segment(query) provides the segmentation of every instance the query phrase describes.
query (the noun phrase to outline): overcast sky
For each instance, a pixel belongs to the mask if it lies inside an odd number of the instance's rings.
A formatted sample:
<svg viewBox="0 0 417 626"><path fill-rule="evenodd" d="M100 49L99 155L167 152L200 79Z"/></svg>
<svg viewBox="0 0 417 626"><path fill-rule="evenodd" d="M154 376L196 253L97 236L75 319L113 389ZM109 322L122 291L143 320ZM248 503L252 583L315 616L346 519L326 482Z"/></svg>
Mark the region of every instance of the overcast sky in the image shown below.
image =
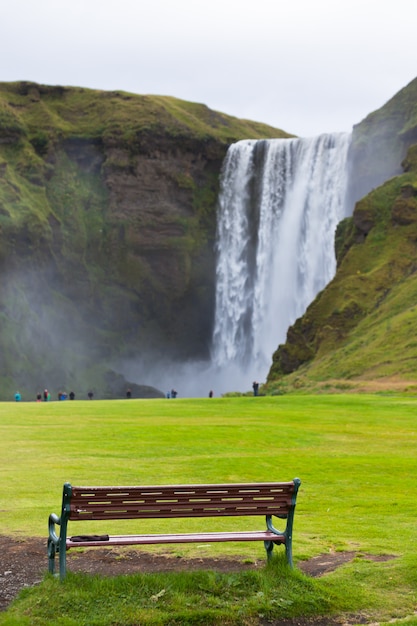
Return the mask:
<svg viewBox="0 0 417 626"><path fill-rule="evenodd" d="M382 105L417 76L416 0L207 0L3 0L0 20L0 81L27 80L52 85L77 86L108 90L118 89L139 94L162 94L202 103L213 109L235 116L263 122L301 136L309 136L332 131L348 131L368 114Z"/></svg>

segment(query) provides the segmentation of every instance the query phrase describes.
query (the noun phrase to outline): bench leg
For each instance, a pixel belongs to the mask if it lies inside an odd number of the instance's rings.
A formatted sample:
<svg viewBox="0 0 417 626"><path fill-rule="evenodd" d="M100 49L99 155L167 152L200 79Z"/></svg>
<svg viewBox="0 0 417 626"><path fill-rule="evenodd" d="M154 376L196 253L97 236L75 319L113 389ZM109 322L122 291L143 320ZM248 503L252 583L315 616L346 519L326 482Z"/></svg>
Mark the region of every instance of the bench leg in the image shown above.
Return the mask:
<svg viewBox="0 0 417 626"><path fill-rule="evenodd" d="M264 541L264 545L266 550L268 562L272 557L274 546L274 542L272 541Z"/></svg>
<svg viewBox="0 0 417 626"><path fill-rule="evenodd" d="M48 569L49 573L54 574L55 570L55 563L56 547L54 542L50 539L48 539Z"/></svg>
<svg viewBox="0 0 417 626"><path fill-rule="evenodd" d="M264 541L264 545L267 553L268 562L272 557L273 553L274 545L282 545L282 542L276 541ZM287 540L284 545L285 545L286 560L288 564L291 568L293 567L292 554L292 542Z"/></svg>
<svg viewBox="0 0 417 626"><path fill-rule="evenodd" d="M64 579L66 575L66 544L61 541L61 544L58 552L59 554L59 568L60 580Z"/></svg>
<svg viewBox="0 0 417 626"><path fill-rule="evenodd" d="M48 539L48 570L51 574L55 575L55 557L58 552L59 560L59 575L61 580L65 579L66 573L66 549L65 544L63 549L61 549L61 546L50 539ZM62 544L62 542L59 543Z"/></svg>
<svg viewBox="0 0 417 626"><path fill-rule="evenodd" d="M285 544L285 549L287 562L290 567L293 568L292 551L292 541L287 539L286 543Z"/></svg>

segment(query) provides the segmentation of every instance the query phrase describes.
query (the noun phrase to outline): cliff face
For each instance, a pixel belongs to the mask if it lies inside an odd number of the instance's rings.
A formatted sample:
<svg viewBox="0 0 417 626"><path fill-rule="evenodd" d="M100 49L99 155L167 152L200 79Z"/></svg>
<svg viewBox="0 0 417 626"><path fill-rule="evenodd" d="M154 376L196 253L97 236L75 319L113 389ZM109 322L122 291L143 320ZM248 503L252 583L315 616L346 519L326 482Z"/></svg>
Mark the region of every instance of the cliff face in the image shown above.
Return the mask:
<svg viewBox="0 0 417 626"><path fill-rule="evenodd" d="M0 399L8 399L18 386L27 396L48 385L54 389L76 387L84 394L91 385L105 395L106 372L116 361L139 354L160 352L178 358L206 356L210 337L214 302L214 267L213 244L219 173L228 145L237 139L287 136L285 132L217 113L202 105L167 98L37 85L30 83L0 84L0 315L3 323L0 333Z"/></svg>
<svg viewBox="0 0 417 626"><path fill-rule="evenodd" d="M405 157L410 146L417 143L417 77L378 110L370 114L361 122L354 126L353 130L350 157L350 193L349 201L352 207L360 199L370 191L383 183L390 178L402 173L401 163Z"/></svg>
<svg viewBox="0 0 417 626"><path fill-rule="evenodd" d="M415 301L417 288L417 79L384 106L355 128L353 138L351 177L351 198L369 191L370 186L376 187L356 203L352 218L341 221L336 234L337 273L334 278L289 330L285 344L279 346L273 357L273 364L268 377L268 388L273 391L286 384L305 387L331 380L367 380L397 377L406 380L415 380L417 376L417 352L414 337L416 328Z"/></svg>

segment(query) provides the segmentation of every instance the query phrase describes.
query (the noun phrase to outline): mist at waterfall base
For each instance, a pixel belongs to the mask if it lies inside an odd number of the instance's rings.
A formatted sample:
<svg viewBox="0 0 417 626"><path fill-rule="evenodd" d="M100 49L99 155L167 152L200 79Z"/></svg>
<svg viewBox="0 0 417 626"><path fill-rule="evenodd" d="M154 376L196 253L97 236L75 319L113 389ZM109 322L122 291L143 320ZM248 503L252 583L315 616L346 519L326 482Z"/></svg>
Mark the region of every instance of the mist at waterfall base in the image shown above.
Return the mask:
<svg viewBox="0 0 417 626"><path fill-rule="evenodd" d="M347 159L351 136L347 132L302 139L244 140L232 145L229 149L223 165L218 205L216 250L217 256L216 279L216 305L210 362L177 363L157 362L149 363L135 372L142 382L168 391L175 387L180 397L205 397L212 389L215 396L228 392L250 390L254 380L264 383L272 363L272 356L279 344L284 343L289 326L304 313L309 304L334 276L336 269L334 239L337 223L349 214L345 202L347 186Z"/></svg>

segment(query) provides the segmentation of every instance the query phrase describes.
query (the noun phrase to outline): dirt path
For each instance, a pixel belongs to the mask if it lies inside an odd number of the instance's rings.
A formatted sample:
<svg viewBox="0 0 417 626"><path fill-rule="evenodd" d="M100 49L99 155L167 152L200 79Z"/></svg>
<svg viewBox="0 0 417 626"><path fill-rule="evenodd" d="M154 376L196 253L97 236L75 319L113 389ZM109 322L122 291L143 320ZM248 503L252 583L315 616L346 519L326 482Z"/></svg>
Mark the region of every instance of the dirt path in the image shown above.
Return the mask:
<svg viewBox="0 0 417 626"><path fill-rule="evenodd" d="M179 557L156 555L139 550L111 548L107 549L102 548L83 552L69 552L67 557L68 569L75 572L80 571L109 576L143 572L152 572L211 569L221 572L232 572L259 568L265 565L265 559L249 563L230 558L195 558L191 559ZM6 536L0 536L0 611L4 611L22 588L40 583L48 569L46 546L46 539L31 538L20 541ZM300 568L307 574L314 577L322 576L354 558L356 552L339 552L317 556L300 564ZM285 620L275 624L275 626L336 626L343 622L326 619L309 620ZM381 561L391 557L378 557ZM357 615L354 622L359 623Z"/></svg>

